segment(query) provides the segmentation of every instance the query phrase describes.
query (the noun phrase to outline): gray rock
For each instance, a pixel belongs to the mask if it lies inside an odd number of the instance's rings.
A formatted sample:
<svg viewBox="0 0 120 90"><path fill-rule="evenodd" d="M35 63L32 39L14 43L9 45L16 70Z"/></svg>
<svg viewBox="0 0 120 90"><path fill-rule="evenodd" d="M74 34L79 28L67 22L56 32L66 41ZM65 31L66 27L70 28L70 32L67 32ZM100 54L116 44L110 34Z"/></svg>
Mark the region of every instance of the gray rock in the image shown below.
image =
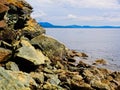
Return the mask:
<svg viewBox="0 0 120 90"><path fill-rule="evenodd" d="M8 62L8 64L7 62L5 66L7 70L18 71L19 71L19 69L16 63L11 61Z"/></svg>
<svg viewBox="0 0 120 90"><path fill-rule="evenodd" d="M14 76L14 78L24 85L26 87L28 87L37 86L36 82L34 80L30 75L30 74L19 71L6 71L12 76Z"/></svg>
<svg viewBox="0 0 120 90"><path fill-rule="evenodd" d="M6 70L1 67L0 68L0 90L30 90L30 88L29 87L25 87L25 85L20 81L15 78L13 74L12 77Z"/></svg>
<svg viewBox="0 0 120 90"><path fill-rule="evenodd" d="M50 84L57 85L61 82L58 78L58 75L51 74L47 74L45 75L48 79L48 81Z"/></svg>
<svg viewBox="0 0 120 90"><path fill-rule="evenodd" d="M49 61L49 59L45 56L44 56L40 50L36 50L28 41L22 40L21 41L22 47L18 49L18 51L17 56L24 59L29 61L33 63L34 65L38 65L43 64L46 62L44 61Z"/></svg>

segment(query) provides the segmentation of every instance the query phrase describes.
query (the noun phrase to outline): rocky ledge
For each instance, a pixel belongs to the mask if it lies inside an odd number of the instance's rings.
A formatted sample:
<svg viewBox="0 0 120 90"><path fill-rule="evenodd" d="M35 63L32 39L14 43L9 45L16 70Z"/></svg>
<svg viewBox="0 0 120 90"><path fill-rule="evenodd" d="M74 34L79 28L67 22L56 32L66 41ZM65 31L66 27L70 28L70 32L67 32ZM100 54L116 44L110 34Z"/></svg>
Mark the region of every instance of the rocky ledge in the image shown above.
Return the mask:
<svg viewBox="0 0 120 90"><path fill-rule="evenodd" d="M86 54L74 51L69 49L63 44L59 42L53 38L49 36L45 35L45 30L40 26L37 23L34 19L32 19L30 15L32 11L32 8L26 1L22 0L0 0L0 90L120 90L120 72L113 72L109 70L101 68L96 67L85 63L80 60L76 64L76 60L75 58L81 57L85 58L88 57ZM93 64L98 64L104 62L105 64L104 60L98 60Z"/></svg>

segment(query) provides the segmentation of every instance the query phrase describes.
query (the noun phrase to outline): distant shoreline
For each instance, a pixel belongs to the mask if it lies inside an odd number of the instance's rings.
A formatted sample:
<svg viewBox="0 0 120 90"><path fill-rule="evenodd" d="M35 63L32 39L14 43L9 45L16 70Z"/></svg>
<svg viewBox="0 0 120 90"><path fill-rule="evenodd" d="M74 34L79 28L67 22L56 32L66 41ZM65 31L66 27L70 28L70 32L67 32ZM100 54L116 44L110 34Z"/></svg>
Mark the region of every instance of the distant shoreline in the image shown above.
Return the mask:
<svg viewBox="0 0 120 90"><path fill-rule="evenodd" d="M120 27L116 28L116 27L109 28L108 26L108 28L100 27L93 27L87 28L83 27L83 29L91 29L89 28L93 29L97 28L95 29L102 29L100 28L107 29L120 29ZM71 27L45 27L41 26L44 28L73 28ZM74 28L75 28L75 27L74 26ZM77 29L77 28L76 27L76 29Z"/></svg>
<svg viewBox="0 0 120 90"><path fill-rule="evenodd" d="M107 29L108 27L108 29L112 28L119 29L120 27L120 26L91 26L87 25L83 26L77 25L68 25L64 26L60 25L62 26L58 25L54 25L48 22L39 22L40 25L45 28L102 28Z"/></svg>

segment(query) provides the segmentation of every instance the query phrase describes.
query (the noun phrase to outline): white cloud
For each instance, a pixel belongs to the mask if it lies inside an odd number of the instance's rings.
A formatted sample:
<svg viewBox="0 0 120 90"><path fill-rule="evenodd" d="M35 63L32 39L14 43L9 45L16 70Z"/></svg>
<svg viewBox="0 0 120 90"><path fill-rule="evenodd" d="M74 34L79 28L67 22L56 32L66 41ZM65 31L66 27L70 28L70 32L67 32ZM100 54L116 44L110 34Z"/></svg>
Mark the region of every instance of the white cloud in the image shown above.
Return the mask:
<svg viewBox="0 0 120 90"><path fill-rule="evenodd" d="M39 12L33 12L31 16L34 18L41 18L46 16L47 14L46 13L42 11L37 11Z"/></svg>
<svg viewBox="0 0 120 90"><path fill-rule="evenodd" d="M66 17L69 19L77 19L78 17L76 15L70 14Z"/></svg>
<svg viewBox="0 0 120 90"><path fill-rule="evenodd" d="M66 0L70 2L70 4L74 6L75 7L79 6L77 7L81 8L120 8L119 2L116 0Z"/></svg>
<svg viewBox="0 0 120 90"><path fill-rule="evenodd" d="M69 19L77 21L106 21L115 22L119 22L120 20L120 16L114 17L116 16L103 16L105 15L101 16L95 16L97 15L88 16L81 16L70 14L68 15L67 15L66 19Z"/></svg>
<svg viewBox="0 0 120 90"><path fill-rule="evenodd" d="M39 3L39 5L48 4L52 3L52 0L25 0L32 5L34 4L38 5Z"/></svg>
<svg viewBox="0 0 120 90"><path fill-rule="evenodd" d="M114 8L120 8L120 4L119 0L27 0L30 4L31 2L33 6L36 5L38 6L39 3L39 6L44 6L42 7L46 6L45 7L50 6L53 7L51 6L64 5L68 5L72 7L79 8L105 8L103 9L107 8L105 9Z"/></svg>
<svg viewBox="0 0 120 90"><path fill-rule="evenodd" d="M105 20L112 22L119 22L120 24L120 12L113 12L107 13L108 12L104 13L103 18L104 16Z"/></svg>
<svg viewBox="0 0 120 90"><path fill-rule="evenodd" d="M86 21L99 20L103 20L103 17L95 16L81 16L70 14L69 14L66 19L68 19L80 21Z"/></svg>
<svg viewBox="0 0 120 90"><path fill-rule="evenodd" d="M39 0L40 2L46 4L44 3L48 4L48 2L47 1L49 1L49 5L51 3L57 5L67 5L77 8L101 8L99 9L105 8L103 9L107 8L106 9L112 8L116 9L114 8L120 8L120 5L119 0L45 0L46 1L43 0Z"/></svg>
<svg viewBox="0 0 120 90"><path fill-rule="evenodd" d="M31 3L31 6L35 8L35 9L43 7L47 7L50 6L50 7L55 3L51 1L53 0L26 0L30 5Z"/></svg>

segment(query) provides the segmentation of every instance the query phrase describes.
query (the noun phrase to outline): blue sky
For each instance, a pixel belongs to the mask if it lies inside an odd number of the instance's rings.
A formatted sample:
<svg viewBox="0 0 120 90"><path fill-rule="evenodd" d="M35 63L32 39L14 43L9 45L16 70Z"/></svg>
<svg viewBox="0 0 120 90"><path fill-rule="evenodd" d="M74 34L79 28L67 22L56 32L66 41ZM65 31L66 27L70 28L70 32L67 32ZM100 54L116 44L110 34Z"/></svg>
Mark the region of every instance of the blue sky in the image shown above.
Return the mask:
<svg viewBox="0 0 120 90"><path fill-rule="evenodd" d="M71 24L84 25L109 25L120 26L120 0L25 0L32 5L34 9L33 10L32 17L36 19L38 21L45 21L50 22L54 24L61 25L67 25Z"/></svg>

